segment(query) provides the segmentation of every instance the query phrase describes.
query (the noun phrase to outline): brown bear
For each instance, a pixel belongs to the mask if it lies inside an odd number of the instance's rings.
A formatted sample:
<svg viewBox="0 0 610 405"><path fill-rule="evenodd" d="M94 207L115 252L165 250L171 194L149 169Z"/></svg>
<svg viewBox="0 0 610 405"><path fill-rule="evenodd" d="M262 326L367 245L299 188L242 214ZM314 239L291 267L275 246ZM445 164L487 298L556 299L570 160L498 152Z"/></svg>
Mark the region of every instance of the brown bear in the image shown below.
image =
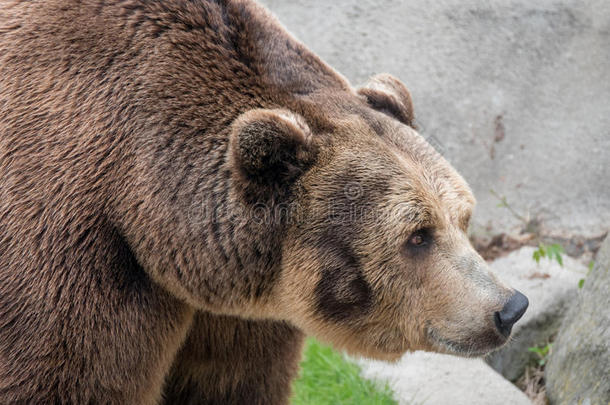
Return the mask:
<svg viewBox="0 0 610 405"><path fill-rule="evenodd" d="M282 404L288 401L305 333L349 352L380 359L395 359L408 350L422 349L475 357L503 345L528 303L525 297L497 281L465 236L475 198L464 181L414 130L411 99L405 87L390 75L380 75L358 90L291 36L264 9L248 0L68 0L22 1L0 0L0 404L156 404Z"/></svg>

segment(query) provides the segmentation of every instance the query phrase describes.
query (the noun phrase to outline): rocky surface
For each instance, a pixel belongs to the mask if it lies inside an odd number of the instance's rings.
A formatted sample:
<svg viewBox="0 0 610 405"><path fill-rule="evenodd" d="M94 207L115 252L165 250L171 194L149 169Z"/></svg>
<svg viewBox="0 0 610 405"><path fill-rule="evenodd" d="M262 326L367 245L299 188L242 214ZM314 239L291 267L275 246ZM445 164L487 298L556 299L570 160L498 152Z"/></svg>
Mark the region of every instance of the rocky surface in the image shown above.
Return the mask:
<svg viewBox="0 0 610 405"><path fill-rule="evenodd" d="M610 238L607 238L599 251L594 269L588 276L576 302L568 312L553 346L545 372L547 390L547 394L552 404L576 404L605 405L610 403Z"/></svg>
<svg viewBox="0 0 610 405"><path fill-rule="evenodd" d="M424 404L429 405L492 405L496 404L531 405L530 401L524 393L493 370L480 359L468 359L445 355L421 352L415 352L406 355L395 364L373 361L360 361L364 377L383 381L387 381L400 405Z"/></svg>
<svg viewBox="0 0 610 405"><path fill-rule="evenodd" d="M479 202L474 221L476 233L485 233L488 224L495 231L503 232L520 223L498 205L498 200L490 192L490 187L505 197L520 215L539 216L548 233L597 236L610 228L610 153L610 3L606 0L494 0L482 2L477 0L334 0L260 0L300 39L355 84L364 83L371 74L386 71L399 77L412 92L419 129L455 166L471 185Z"/></svg>
<svg viewBox="0 0 610 405"><path fill-rule="evenodd" d="M558 331L562 320L566 312L576 302L579 280L585 276L587 271L586 266L567 256L563 255L563 267L555 261L542 258L538 265L532 258L534 247L523 247L505 257L498 259L491 264L492 269L505 283L522 292L529 298L530 306L521 320L513 327L512 341L500 350L487 357L486 361L495 369L511 381L515 380L522 374L525 367L530 361L536 358L535 354L527 350L531 347L546 344Z"/></svg>

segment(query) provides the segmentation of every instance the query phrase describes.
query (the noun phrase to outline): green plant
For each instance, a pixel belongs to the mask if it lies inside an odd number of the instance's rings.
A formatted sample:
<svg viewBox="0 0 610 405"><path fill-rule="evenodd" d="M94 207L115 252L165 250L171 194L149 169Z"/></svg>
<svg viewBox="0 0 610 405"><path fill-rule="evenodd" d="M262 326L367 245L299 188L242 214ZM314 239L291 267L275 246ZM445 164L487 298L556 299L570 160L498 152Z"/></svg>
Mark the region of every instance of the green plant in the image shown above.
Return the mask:
<svg viewBox="0 0 610 405"><path fill-rule="evenodd" d="M559 244L555 243L550 245L546 245L540 242L538 248L533 253L533 258L538 264L540 261L540 259L545 257L551 260L555 259L559 264L561 266L563 266L563 260L562 255L564 251L563 247Z"/></svg>
<svg viewBox="0 0 610 405"><path fill-rule="evenodd" d="M537 359L536 359L538 366L544 366L546 362L548 354L550 353L552 347L552 343L547 343L547 344L543 346L538 346L530 347L529 346L528 351L536 354L537 355Z"/></svg>
<svg viewBox="0 0 610 405"><path fill-rule="evenodd" d="M527 217L520 214L509 204L506 197L498 193L494 190L490 188L490 193L496 197L500 202L496 205L501 208L506 208L514 217L523 222L527 229L530 223L529 214Z"/></svg>
<svg viewBox="0 0 610 405"><path fill-rule="evenodd" d="M588 264L588 269L587 273L585 277L586 277L590 274L593 269L594 265L594 261L592 259ZM578 283L578 287L581 288L583 287L585 282L585 278L581 278Z"/></svg>
<svg viewBox="0 0 610 405"><path fill-rule="evenodd" d="M293 386L292 405L394 405L398 403L392 398L392 393L387 385L383 386L362 378L360 374L360 368L355 364L345 359L343 355L311 338L307 340L299 376Z"/></svg>
<svg viewBox="0 0 610 405"><path fill-rule="evenodd" d="M535 238L534 240L538 242L538 248L533 253L533 258L538 265L541 259L546 257L550 260L556 260L559 265L563 267L563 259L564 249L560 244L556 243L548 245L541 242L538 228L535 224L536 221L530 219L529 215L525 216L520 214L509 204L505 196L499 194L491 188L490 193L499 200L498 207L506 208L514 217L523 223L524 229L527 232L531 232ZM583 279L581 284L579 281L579 287L584 281Z"/></svg>

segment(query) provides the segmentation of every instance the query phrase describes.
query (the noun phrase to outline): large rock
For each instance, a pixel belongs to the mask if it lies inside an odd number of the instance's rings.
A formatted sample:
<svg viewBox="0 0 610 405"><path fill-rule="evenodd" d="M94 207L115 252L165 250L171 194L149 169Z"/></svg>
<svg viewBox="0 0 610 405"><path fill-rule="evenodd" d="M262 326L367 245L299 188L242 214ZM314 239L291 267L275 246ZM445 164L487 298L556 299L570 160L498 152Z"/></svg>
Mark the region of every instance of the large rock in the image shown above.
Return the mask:
<svg viewBox="0 0 610 405"><path fill-rule="evenodd" d="M445 355L422 352L416 352L405 355L398 363L390 364L383 362L364 360L359 361L364 377L387 382L393 391L398 402L402 405L422 404L431 405L493 405L497 404L526 405L532 404L525 394L479 359L468 359Z"/></svg>
<svg viewBox="0 0 610 405"><path fill-rule="evenodd" d="M262 0L295 35L356 84L363 83L374 73L386 71L400 77L412 92L418 122L424 136L430 138L471 184L479 202L474 222L476 232L481 232L489 222L494 230L503 231L519 222L496 206L498 201L489 191L490 187L507 196L509 202L522 214L541 215L545 228L554 231L595 236L610 228L610 131L610 1L604 0L409 0Z"/></svg>
<svg viewBox="0 0 610 405"><path fill-rule="evenodd" d="M610 403L610 237L605 240L598 254L597 262L592 272L587 278L578 298L566 316L552 349L549 361L545 371L547 390L547 394L552 404L575 404L606 405Z"/></svg>
<svg viewBox="0 0 610 405"><path fill-rule="evenodd" d="M487 362L500 373L510 380L514 381L522 374L527 364L537 356L528 351L529 347L545 344L547 340L557 333L563 318L568 309L573 306L577 296L578 286L578 281L585 276L587 270L584 265L569 257L563 256L563 268L557 262L543 258L538 265L532 258L535 249L530 247L523 247L505 257L498 259L490 265L496 274L509 285L524 293L529 299L530 305L524 316L513 328L513 338L506 346L486 358Z"/></svg>

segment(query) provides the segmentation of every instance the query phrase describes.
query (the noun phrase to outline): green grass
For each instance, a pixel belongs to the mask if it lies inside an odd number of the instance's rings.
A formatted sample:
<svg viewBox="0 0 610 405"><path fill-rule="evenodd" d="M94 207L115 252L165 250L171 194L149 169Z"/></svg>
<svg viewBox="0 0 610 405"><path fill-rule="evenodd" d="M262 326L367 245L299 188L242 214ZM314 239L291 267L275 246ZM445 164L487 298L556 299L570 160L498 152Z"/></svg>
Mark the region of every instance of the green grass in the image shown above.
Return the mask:
<svg viewBox="0 0 610 405"><path fill-rule="evenodd" d="M355 364L345 359L344 356L327 346L321 344L313 339L307 339L299 377L294 383L292 405L394 405L398 403L393 399L391 391L388 386L384 386L360 377L360 368Z"/></svg>

